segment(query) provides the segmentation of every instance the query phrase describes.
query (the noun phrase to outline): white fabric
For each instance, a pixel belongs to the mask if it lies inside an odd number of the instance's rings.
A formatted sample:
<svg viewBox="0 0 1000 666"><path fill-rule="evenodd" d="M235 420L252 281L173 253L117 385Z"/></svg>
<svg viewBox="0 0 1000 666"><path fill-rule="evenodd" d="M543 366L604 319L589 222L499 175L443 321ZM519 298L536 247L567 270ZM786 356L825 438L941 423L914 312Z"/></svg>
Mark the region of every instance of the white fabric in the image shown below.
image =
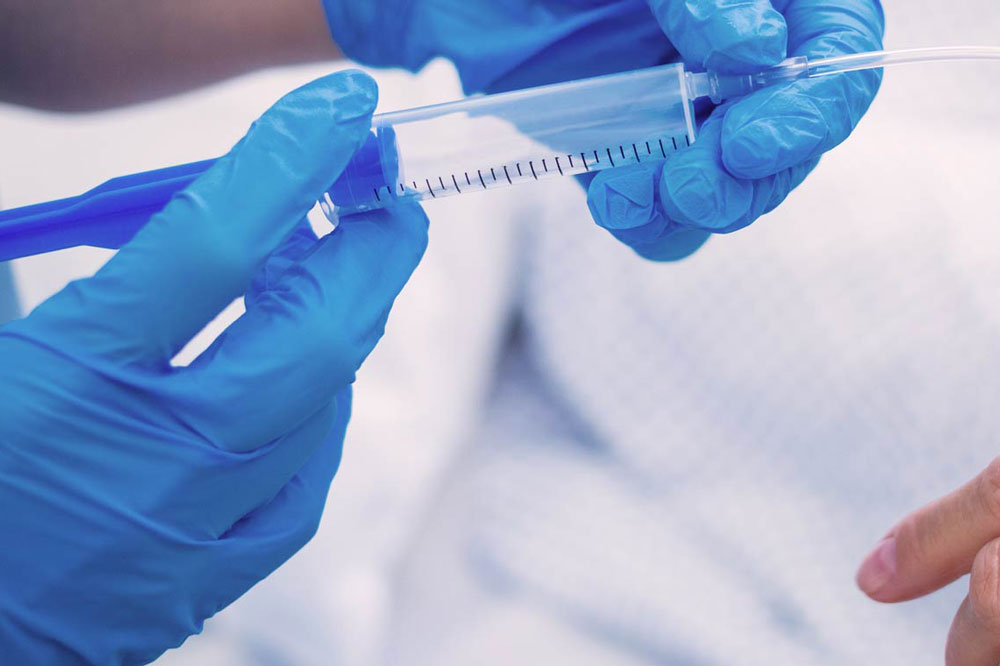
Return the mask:
<svg viewBox="0 0 1000 666"><path fill-rule="evenodd" d="M962 583L927 600L890 608L869 603L853 586L853 572L865 553L898 516L968 479L997 453L995 402L1000 392L999 266L992 250L1000 238L992 198L997 184L994 157L1000 144L994 123L1000 104L990 64L891 72L882 98L862 129L780 211L747 232L715 241L688 261L670 267L641 263L596 231L583 230L580 198L563 197L537 217L524 244L524 345L511 351L486 419L400 577L400 594L384 662L393 664L548 663L561 653L560 663L761 664L939 664L948 624L962 594ZM972 3L954 17L944 7L889 2L890 44L992 42L1000 24L996 4Z"/></svg>

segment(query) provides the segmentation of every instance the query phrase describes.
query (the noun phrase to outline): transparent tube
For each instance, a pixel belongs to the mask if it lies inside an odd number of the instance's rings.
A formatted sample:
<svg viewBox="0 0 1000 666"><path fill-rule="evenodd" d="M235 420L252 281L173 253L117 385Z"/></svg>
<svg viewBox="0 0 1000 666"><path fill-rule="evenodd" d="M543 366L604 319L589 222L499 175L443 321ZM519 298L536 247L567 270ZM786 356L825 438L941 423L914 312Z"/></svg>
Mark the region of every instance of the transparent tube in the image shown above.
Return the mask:
<svg viewBox="0 0 1000 666"><path fill-rule="evenodd" d="M890 66L932 62L987 60L1000 60L1000 48L979 46L959 46L955 47L939 47L862 53L819 60L809 63L808 77L813 78L835 74Z"/></svg>
<svg viewBox="0 0 1000 666"><path fill-rule="evenodd" d="M689 95L693 99L708 97L716 103L765 88L802 79L816 78L862 70L876 69L892 66L932 62L987 60L1000 60L1000 47L959 46L955 47L937 47L903 50L866 52L811 61L805 57L792 58L774 67L750 74L736 75L725 75L712 72L687 74Z"/></svg>
<svg viewBox="0 0 1000 666"><path fill-rule="evenodd" d="M574 175L652 160L661 160L696 140L693 112L683 65L674 64L621 74L606 76L376 116L369 139L338 181L328 190L321 204L328 217L335 222L340 216L377 209L396 201L422 201L556 177Z"/></svg>

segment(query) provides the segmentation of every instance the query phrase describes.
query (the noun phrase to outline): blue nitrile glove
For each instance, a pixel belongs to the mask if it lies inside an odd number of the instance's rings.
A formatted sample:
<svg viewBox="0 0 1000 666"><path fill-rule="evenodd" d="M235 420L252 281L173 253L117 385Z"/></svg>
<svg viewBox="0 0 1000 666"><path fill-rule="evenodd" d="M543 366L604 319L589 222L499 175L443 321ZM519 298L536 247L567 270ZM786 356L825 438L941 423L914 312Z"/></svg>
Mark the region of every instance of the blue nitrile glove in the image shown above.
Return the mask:
<svg viewBox="0 0 1000 666"><path fill-rule="evenodd" d="M370 66L392 66L417 71L433 58L442 57L454 62L467 92L500 91L660 64L674 51L654 19L644 0L502 0L482 3L475 0L323 0L333 39L347 56Z"/></svg>
<svg viewBox="0 0 1000 666"><path fill-rule="evenodd" d="M829 56L881 48L884 18L879 0L513 0L479 3L468 0L324 0L333 36L349 56L371 65L418 69L434 56L453 60L468 92L493 92L655 65L683 58L690 67L731 73L750 72L777 64L788 55ZM665 260L683 257L699 247L710 234L740 229L775 207L814 168L820 155L846 139L872 101L880 83L879 73L867 72L799 83L778 90L766 91L716 111L703 129L698 145L671 159L667 167L654 163L602 173L590 188L590 205L596 221L646 257Z"/></svg>
<svg viewBox="0 0 1000 666"><path fill-rule="evenodd" d="M881 72L868 71L804 81L762 91L716 108L702 127L696 144L665 161L598 173L589 188L589 204L596 221L643 256L663 260L677 259L694 250L712 233L726 233L741 229L778 206L817 164L821 155L846 140L870 105L881 83ZM881 48L885 19L879 0L650 0L660 24L688 63L727 72L750 71L779 63L787 55L816 59Z"/></svg>
<svg viewBox="0 0 1000 666"><path fill-rule="evenodd" d="M156 217L94 277L70 285L25 318L0 331L0 664L136 664L148 662L201 628L203 621L236 599L307 543L317 525L330 481L338 467L355 372L381 336L390 307L422 255L426 242L426 219L418 207L400 207L344 220L332 234L318 241L301 221L367 136L377 95L374 81L359 72L327 76L286 97L259 120L240 144ZM247 312L188 368L171 367L170 358L233 299L246 292Z"/></svg>

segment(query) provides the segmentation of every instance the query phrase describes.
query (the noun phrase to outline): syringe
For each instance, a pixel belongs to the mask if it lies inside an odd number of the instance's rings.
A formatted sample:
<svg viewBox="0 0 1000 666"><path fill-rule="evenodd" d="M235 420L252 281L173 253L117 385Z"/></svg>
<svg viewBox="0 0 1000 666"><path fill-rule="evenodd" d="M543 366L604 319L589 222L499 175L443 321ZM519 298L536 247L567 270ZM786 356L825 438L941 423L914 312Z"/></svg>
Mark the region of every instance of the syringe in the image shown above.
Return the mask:
<svg viewBox="0 0 1000 666"><path fill-rule="evenodd" d="M492 189L559 176L575 175L670 157L696 140L693 101L706 97L717 103L770 86L799 80L891 65L932 61L1000 59L1000 47L959 47L872 52L812 61L799 57L752 75L728 75L687 72L680 63L459 101L375 116L370 138L319 203L334 224L343 216L378 209L400 201L421 201ZM79 197L0 212L0 261L80 245L119 248L177 193L212 165L209 160L115 179Z"/></svg>
<svg viewBox="0 0 1000 666"><path fill-rule="evenodd" d="M940 60L1000 59L1000 48L961 47L866 53L812 61L800 56L752 75L727 75L687 72L680 63L376 116L370 140L321 203L328 218L335 223L338 217L380 208L396 201L421 201L539 180L548 177L574 175L665 158L696 141L693 101L707 97L717 104L767 87L799 80L891 65Z"/></svg>

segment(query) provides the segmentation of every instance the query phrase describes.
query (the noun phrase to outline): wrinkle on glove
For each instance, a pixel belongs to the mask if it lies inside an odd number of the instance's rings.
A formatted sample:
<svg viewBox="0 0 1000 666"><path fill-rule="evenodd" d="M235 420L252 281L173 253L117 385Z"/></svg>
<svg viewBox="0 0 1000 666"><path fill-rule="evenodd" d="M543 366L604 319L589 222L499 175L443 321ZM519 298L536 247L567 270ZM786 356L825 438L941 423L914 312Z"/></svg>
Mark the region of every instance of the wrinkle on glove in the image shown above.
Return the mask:
<svg viewBox="0 0 1000 666"><path fill-rule="evenodd" d="M73 283L23 319L0 330L0 531L5 537L0 559L0 664L145 664L200 630L205 619L228 605L299 550L316 530L331 481L338 467L350 411L353 376L381 336L392 304L422 256L427 240L427 219L417 206L402 206L343 220L335 231L319 240L303 227L306 214L367 138L377 99L376 83L358 71L319 79L284 98L255 123L243 140L188 189L182 192L94 277ZM188 368L172 367L171 357L228 304L244 294L248 311Z"/></svg>

